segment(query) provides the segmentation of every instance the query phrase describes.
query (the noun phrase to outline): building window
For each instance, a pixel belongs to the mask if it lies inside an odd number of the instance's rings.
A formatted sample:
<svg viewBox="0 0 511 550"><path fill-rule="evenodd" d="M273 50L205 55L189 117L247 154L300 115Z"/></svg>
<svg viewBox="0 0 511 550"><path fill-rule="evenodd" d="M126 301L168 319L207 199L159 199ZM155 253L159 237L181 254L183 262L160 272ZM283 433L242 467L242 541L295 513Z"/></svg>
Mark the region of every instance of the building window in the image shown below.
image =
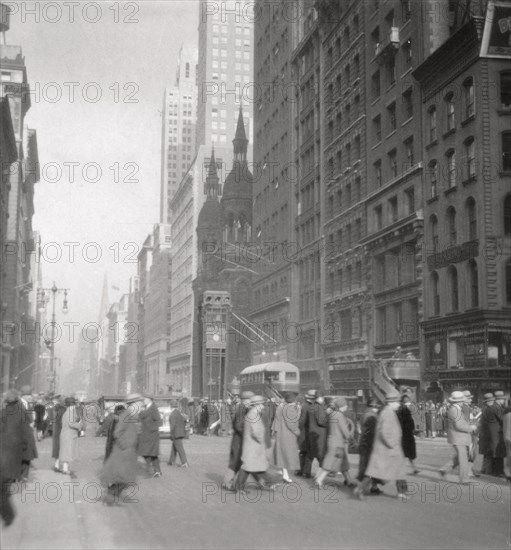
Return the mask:
<svg viewBox="0 0 511 550"><path fill-rule="evenodd" d="M503 171L507 172L511 171L511 131L507 131L502 133L502 167Z"/></svg>
<svg viewBox="0 0 511 550"><path fill-rule="evenodd" d="M447 270L448 276L450 297L451 307L451 312L457 312L459 309L459 299L458 276L457 271L455 267L451 265Z"/></svg>
<svg viewBox="0 0 511 550"><path fill-rule="evenodd" d="M383 225L383 223L382 206L380 205L376 207L375 206L374 210L376 221L377 230L378 230L382 229Z"/></svg>
<svg viewBox="0 0 511 550"><path fill-rule="evenodd" d="M511 258L507 263L505 267L505 271L506 291L506 301L509 305L511 302Z"/></svg>
<svg viewBox="0 0 511 550"><path fill-rule="evenodd" d="M432 297L433 299L433 315L440 315L440 306L439 283L439 277L437 272L433 272L431 275Z"/></svg>
<svg viewBox="0 0 511 550"><path fill-rule="evenodd" d="M437 111L435 106L433 106L428 110L429 126L429 142L432 143L437 140Z"/></svg>
<svg viewBox="0 0 511 550"><path fill-rule="evenodd" d="M407 211L408 215L412 214L415 210L415 199L414 188L412 187L406 190L405 189L405 194L407 202Z"/></svg>
<svg viewBox="0 0 511 550"><path fill-rule="evenodd" d="M403 22L406 22L411 19L411 0L402 0L402 18Z"/></svg>
<svg viewBox="0 0 511 550"><path fill-rule="evenodd" d="M413 58L412 53L412 41L410 37L405 43L403 46L405 65L405 70L407 70L412 67Z"/></svg>
<svg viewBox="0 0 511 550"><path fill-rule="evenodd" d="M374 163L374 173L376 185L378 188L381 187L382 183L382 165L381 160L379 160Z"/></svg>
<svg viewBox="0 0 511 550"><path fill-rule="evenodd" d="M475 98L474 83L473 78L468 78L463 82L464 90L465 118L467 119L475 115Z"/></svg>
<svg viewBox="0 0 511 550"><path fill-rule="evenodd" d="M430 186L431 198L437 197L438 191L438 164L436 160L432 160L429 164L429 174Z"/></svg>
<svg viewBox="0 0 511 550"><path fill-rule="evenodd" d="M456 164L455 151L451 150L446 154L447 158L448 180L448 188L452 188L456 186Z"/></svg>
<svg viewBox="0 0 511 550"><path fill-rule="evenodd" d="M396 106L395 102L394 102L387 107L389 133L396 130L397 125L396 110Z"/></svg>
<svg viewBox="0 0 511 550"><path fill-rule="evenodd" d="M389 85L393 85L395 83L396 79L396 70L395 57L391 55L387 61L386 67L387 75L387 80L389 84Z"/></svg>
<svg viewBox="0 0 511 550"><path fill-rule="evenodd" d="M456 211L454 207L450 206L447 210L446 218L447 224L447 230L449 238L449 242L452 246L452 244L456 244L457 240L456 221Z"/></svg>
<svg viewBox="0 0 511 550"><path fill-rule="evenodd" d="M398 173L397 162L397 151L394 149L388 153L389 166L391 177L392 178L393 178L397 177Z"/></svg>
<svg viewBox="0 0 511 550"><path fill-rule="evenodd" d="M455 111L454 94L449 92L445 99L446 104L447 122L447 131L452 131L455 127Z"/></svg>
<svg viewBox="0 0 511 550"><path fill-rule="evenodd" d="M345 341L346 340L350 340L352 337L352 323L351 310L345 310L340 313L341 333L341 340Z"/></svg>
<svg viewBox="0 0 511 550"><path fill-rule="evenodd" d="M433 214L430 218L430 224L431 234L433 253L437 253L439 248L438 225L438 221L437 216Z"/></svg>
<svg viewBox="0 0 511 550"><path fill-rule="evenodd" d="M355 151L355 160L360 160L361 156L361 140L360 136L356 136L355 139L354 143Z"/></svg>
<svg viewBox="0 0 511 550"><path fill-rule="evenodd" d="M465 151L467 166L467 179L472 179L476 177L476 169L475 146L475 142L473 136L465 141Z"/></svg>
<svg viewBox="0 0 511 550"><path fill-rule="evenodd" d="M379 115L373 119L373 128L374 142L377 143L381 141L382 137L381 116Z"/></svg>
<svg viewBox="0 0 511 550"><path fill-rule="evenodd" d="M413 117L413 98L412 89L410 88L403 93L402 96L403 113L405 120L407 120Z"/></svg>
<svg viewBox="0 0 511 550"><path fill-rule="evenodd" d="M511 108L511 71L505 71L500 74L500 90L501 104L503 108Z"/></svg>
<svg viewBox="0 0 511 550"><path fill-rule="evenodd" d="M503 214L504 220L504 235L511 235L511 193L505 197L504 202Z"/></svg>
<svg viewBox="0 0 511 550"><path fill-rule="evenodd" d="M468 270L470 289L470 301L471 307L475 308L479 306L479 302L478 279L478 272L477 265L476 261L472 259L468 263Z"/></svg>
<svg viewBox="0 0 511 550"><path fill-rule="evenodd" d="M381 93L381 85L380 72L378 69L372 76L371 82L372 86L371 85L372 93L372 99L374 100L380 97Z"/></svg>
<svg viewBox="0 0 511 550"><path fill-rule="evenodd" d="M392 222L396 222L398 219L398 203L397 198L396 196L389 198L389 209L390 215Z"/></svg>
<svg viewBox="0 0 511 550"><path fill-rule="evenodd" d="M407 169L411 169L413 167L414 163L414 148L413 137L411 137L403 144L405 145L405 149L407 160Z"/></svg>
<svg viewBox="0 0 511 550"><path fill-rule="evenodd" d="M468 226L468 235L469 241L477 240L477 224L476 209L476 205L475 201L473 197L469 197L466 202L466 211Z"/></svg>

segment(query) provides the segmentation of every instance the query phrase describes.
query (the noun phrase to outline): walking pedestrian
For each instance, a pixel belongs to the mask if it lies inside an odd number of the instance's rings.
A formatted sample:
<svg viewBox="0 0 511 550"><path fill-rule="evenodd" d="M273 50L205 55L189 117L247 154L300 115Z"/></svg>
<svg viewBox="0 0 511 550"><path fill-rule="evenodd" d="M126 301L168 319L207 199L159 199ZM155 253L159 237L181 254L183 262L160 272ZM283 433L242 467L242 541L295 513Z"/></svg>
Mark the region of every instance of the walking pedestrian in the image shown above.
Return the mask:
<svg viewBox="0 0 511 550"><path fill-rule="evenodd" d="M284 482L291 483L294 481L290 478L289 472L295 472L299 467L299 459L298 438L300 434L299 426L300 412L300 408L296 401L296 392L288 392L285 396L285 403L280 403L276 409L272 430L275 439L274 454L274 463L278 468L282 469Z"/></svg>
<svg viewBox="0 0 511 550"><path fill-rule="evenodd" d="M242 466L242 457L243 435L245 415L247 411L251 399L254 395L253 392L247 391L241 392L241 398L237 395L233 396L234 402L234 408L232 424L232 435L230 448L228 469L224 477L222 487L227 490L235 490L235 479Z"/></svg>
<svg viewBox="0 0 511 550"><path fill-rule="evenodd" d="M111 421L109 424L108 430L106 435L106 439L105 452L104 462L106 462L112 451L114 443L114 435L116 424L118 423L121 412L125 411L126 407L122 404L117 404L114 409Z"/></svg>
<svg viewBox="0 0 511 550"><path fill-rule="evenodd" d="M414 461L416 458L416 445L414 432L415 430L415 424L410 409L412 405L411 401L408 395L403 395L401 399L401 404L397 411L397 415L399 420L402 432L402 446L405 457L408 459L412 467L414 475L420 472L415 466Z"/></svg>
<svg viewBox="0 0 511 550"><path fill-rule="evenodd" d="M357 479L360 483L363 481L373 447L380 404L375 398L371 398L368 402L366 411L362 417L361 428L361 433L359 441L359 469ZM376 479L372 479L372 485L369 491L373 494L379 494L382 492L378 487L378 483L384 483L380 480Z"/></svg>
<svg viewBox="0 0 511 550"><path fill-rule="evenodd" d="M326 450L327 428L328 420L326 408L322 398L317 396L316 390L311 390L310 396L315 391L316 398L311 407L311 409L308 415L308 457L312 465L315 458L321 466Z"/></svg>
<svg viewBox="0 0 511 550"><path fill-rule="evenodd" d="M14 521L15 511L10 500L10 485L21 477L23 450L28 445L27 412L20 399L16 390L10 388L4 396L4 402L0 411L0 514L6 527Z"/></svg>
<svg viewBox="0 0 511 550"><path fill-rule="evenodd" d="M506 456L504 466L504 472L506 476L507 481L511 482L511 401L508 401L508 405L504 412L503 417L503 436L506 447Z"/></svg>
<svg viewBox="0 0 511 550"><path fill-rule="evenodd" d="M454 391L449 398L450 406L447 413L448 423L448 435L447 440L454 448L455 458L439 470L442 477L446 474L447 470L453 463L459 465L459 482L465 485L469 483L469 476L468 453L471 442L471 433L476 431L476 426L469 423L464 416L462 408L462 403L466 400L462 391Z"/></svg>
<svg viewBox="0 0 511 550"><path fill-rule="evenodd" d="M25 415L26 421L23 425L23 429L25 430L26 444L24 447L22 455L22 465L20 477L20 480L24 482L28 481L30 467L31 465L31 461L38 458L38 454L34 434L34 418L28 410Z"/></svg>
<svg viewBox="0 0 511 550"><path fill-rule="evenodd" d="M66 409L62 417L62 423L59 440L59 463L61 466L61 473L74 477L70 469L71 463L76 459L77 451L77 441L79 434L83 426L78 414L75 397L67 397L64 402Z"/></svg>
<svg viewBox="0 0 511 550"><path fill-rule="evenodd" d="M139 431L138 417L145 399L139 394L130 394L126 400L127 409L120 411L119 416L113 430L113 443L112 450L104 464L99 476L100 481L107 490L102 496L102 503L108 505L119 504L122 491L131 485L135 484L137 479L137 451Z"/></svg>
<svg viewBox="0 0 511 550"><path fill-rule="evenodd" d="M35 421L34 422L37 435L37 441L41 441L44 437L45 425L45 421L47 416L46 412L46 408L42 398L39 398L34 406Z"/></svg>
<svg viewBox="0 0 511 550"><path fill-rule="evenodd" d="M159 447L160 441L159 428L162 424L162 419L159 410L151 397L146 396L143 399L144 408L138 416L141 428L138 447L138 454L145 459L148 475L152 473L152 477L161 477L162 474L159 461Z"/></svg>
<svg viewBox="0 0 511 550"><path fill-rule="evenodd" d="M62 418L66 410L65 402L65 398L60 395L54 396L53 419L52 442L52 458L55 459L54 468L53 468L55 472L61 472L61 465L59 460L60 446L60 435L62 428Z"/></svg>
<svg viewBox="0 0 511 550"><path fill-rule="evenodd" d="M347 454L348 441L351 434L347 420L344 413L348 408L347 400L343 397L339 396L334 398L330 406L327 423L327 449L318 472L315 477L315 485L319 488L323 488L323 482L329 473L341 472L345 478L345 481L348 486L354 486L349 473L350 466Z"/></svg>
<svg viewBox="0 0 511 550"><path fill-rule="evenodd" d="M310 444L309 431L309 416L311 413L313 404L316 397L316 390L309 390L305 396L304 401L301 406L301 410L299 422L299 426L300 434L298 439L299 451L299 469L295 474L304 478L311 478L311 469L312 463L310 459L310 452L309 448Z"/></svg>
<svg viewBox="0 0 511 550"><path fill-rule="evenodd" d="M502 411L500 407L497 403L493 393L486 393L484 396L484 403L482 408L481 417L479 428L479 453L483 455L483 464L481 473L488 475L499 476L503 474L503 459L505 455L502 432L503 428Z"/></svg>
<svg viewBox="0 0 511 550"><path fill-rule="evenodd" d="M242 453L241 459L242 463L236 482L237 491L244 492L246 487L246 483L250 474L262 485L267 481L265 474L269 467L269 463L267 455L266 438L266 430L262 416L265 402L264 397L256 395L250 399L249 407L244 418L243 434Z"/></svg>
<svg viewBox="0 0 511 550"><path fill-rule="evenodd" d="M175 462L177 453L179 455L180 463L180 467L187 468L189 467L183 443L186 433L186 420L179 410L177 401L171 401L170 404L171 411L169 416L170 432L170 438L172 442L170 456L168 463L171 467Z"/></svg>
<svg viewBox="0 0 511 550"><path fill-rule="evenodd" d="M407 484L405 479L405 459L402 447L402 430L396 413L400 404L401 394L394 389L389 391L385 399L386 403L378 418L374 443L368 466L363 480L359 486L355 488L354 495L362 500L371 483L371 477L385 481L396 481L397 498L404 498L407 490Z"/></svg>

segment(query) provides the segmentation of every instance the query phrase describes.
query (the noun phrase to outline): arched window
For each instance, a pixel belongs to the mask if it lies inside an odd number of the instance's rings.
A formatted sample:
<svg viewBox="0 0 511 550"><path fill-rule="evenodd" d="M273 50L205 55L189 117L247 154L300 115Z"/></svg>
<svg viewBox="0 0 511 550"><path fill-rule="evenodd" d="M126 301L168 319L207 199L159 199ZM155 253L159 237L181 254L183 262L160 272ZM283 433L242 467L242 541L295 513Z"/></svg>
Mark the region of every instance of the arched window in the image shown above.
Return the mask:
<svg viewBox="0 0 511 550"><path fill-rule="evenodd" d="M431 143L437 140L438 135L437 134L437 113L436 108L433 104L428 110L429 126L429 142Z"/></svg>
<svg viewBox="0 0 511 550"><path fill-rule="evenodd" d="M507 131L502 133L502 170L506 172L511 172L511 131Z"/></svg>
<svg viewBox="0 0 511 550"><path fill-rule="evenodd" d="M438 196L438 164L436 160L432 160L429 164L429 172L430 186L431 198Z"/></svg>
<svg viewBox="0 0 511 550"><path fill-rule="evenodd" d="M470 180L476 177L476 167L475 146L475 142L473 137L469 137L464 143L465 148L466 166L466 178Z"/></svg>
<svg viewBox="0 0 511 550"><path fill-rule="evenodd" d="M449 189L455 187L457 183L456 155L455 150L451 149L446 153L447 165L448 187Z"/></svg>
<svg viewBox="0 0 511 550"><path fill-rule="evenodd" d="M473 78L470 77L465 80L463 84L464 90L464 100L465 116L465 120L475 115L475 103L474 82Z"/></svg>
<svg viewBox="0 0 511 550"><path fill-rule="evenodd" d="M446 222L449 241L450 244L456 244L457 239L456 222L456 211L454 207L450 206L447 210L446 218Z"/></svg>
<svg viewBox="0 0 511 550"><path fill-rule="evenodd" d="M476 261L473 259L468 262L468 270L470 289L470 301L471 307L475 308L479 306L479 301L478 278L478 270Z"/></svg>
<svg viewBox="0 0 511 550"><path fill-rule="evenodd" d="M477 240L477 224L476 209L476 205L475 201L473 197L469 197L466 202L466 212L468 227L468 241Z"/></svg>
<svg viewBox="0 0 511 550"><path fill-rule="evenodd" d="M355 37L358 35L359 31L359 16L357 15L356 14L353 20L353 32Z"/></svg>
<svg viewBox="0 0 511 550"><path fill-rule="evenodd" d="M439 283L439 277L437 272L433 272L431 275L431 282L433 306L433 315L440 315L440 306Z"/></svg>
<svg viewBox="0 0 511 550"><path fill-rule="evenodd" d="M455 127L455 108L454 95L451 91L451 93L447 94L445 98L446 110L446 125L447 131L453 130Z"/></svg>
<svg viewBox="0 0 511 550"><path fill-rule="evenodd" d="M506 293L506 300L507 304L511 304L511 258L507 263L505 269L505 273Z"/></svg>
<svg viewBox="0 0 511 550"><path fill-rule="evenodd" d="M431 236L433 252L435 253L438 252L439 241L438 232L438 220L437 218L434 214L430 216L430 222Z"/></svg>
<svg viewBox="0 0 511 550"><path fill-rule="evenodd" d="M504 215L504 235L511 235L511 193L505 197L504 202L503 217Z"/></svg>
<svg viewBox="0 0 511 550"><path fill-rule="evenodd" d="M451 312L457 312L459 309L459 296L458 279L458 275L457 271L455 267L451 265L447 271L448 274L449 290L451 306Z"/></svg>

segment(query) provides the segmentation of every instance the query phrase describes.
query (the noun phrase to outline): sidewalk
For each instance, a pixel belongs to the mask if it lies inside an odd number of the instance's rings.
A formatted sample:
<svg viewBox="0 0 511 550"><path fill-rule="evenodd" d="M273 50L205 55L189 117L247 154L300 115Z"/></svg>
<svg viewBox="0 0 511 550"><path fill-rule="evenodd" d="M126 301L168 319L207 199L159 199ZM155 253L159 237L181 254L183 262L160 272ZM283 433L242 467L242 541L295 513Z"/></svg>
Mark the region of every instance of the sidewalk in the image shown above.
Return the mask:
<svg viewBox="0 0 511 550"><path fill-rule="evenodd" d="M81 520L79 491L75 491L74 499L72 494L73 488L69 483L78 481L58 473L53 472L50 455L51 445L51 440L46 440L38 445L39 457L35 462L36 469L31 468L29 481L25 483L18 483L12 487L13 495L11 499L16 511L16 518L10 527L0 529L0 546L3 550L18 549L28 550L43 549L81 549L85 547Z"/></svg>

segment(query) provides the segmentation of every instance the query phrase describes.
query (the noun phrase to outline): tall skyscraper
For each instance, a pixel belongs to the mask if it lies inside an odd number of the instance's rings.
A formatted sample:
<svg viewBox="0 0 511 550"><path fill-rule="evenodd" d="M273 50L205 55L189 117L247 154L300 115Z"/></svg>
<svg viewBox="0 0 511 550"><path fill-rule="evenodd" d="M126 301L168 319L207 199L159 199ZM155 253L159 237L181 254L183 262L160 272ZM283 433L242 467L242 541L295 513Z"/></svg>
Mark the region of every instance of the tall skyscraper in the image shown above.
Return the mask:
<svg viewBox="0 0 511 550"><path fill-rule="evenodd" d="M242 0L213 3L202 0L199 9L199 31L198 88L196 149L205 144L207 151L211 151L211 146L215 147L217 160L221 162L225 178L232 165L233 157L231 142L235 135L240 105L240 100L243 106L243 116L249 144L253 143L252 134L253 106L253 52L254 18L250 16L251 2ZM252 150L250 144L247 155L248 161L252 160Z"/></svg>
<svg viewBox="0 0 511 550"><path fill-rule="evenodd" d="M179 55L175 85L165 90L163 105L161 187L160 212L160 222L165 224L171 223L169 203L183 177L186 173L195 155L195 129L197 98L196 74L197 62L197 47L182 46Z"/></svg>

